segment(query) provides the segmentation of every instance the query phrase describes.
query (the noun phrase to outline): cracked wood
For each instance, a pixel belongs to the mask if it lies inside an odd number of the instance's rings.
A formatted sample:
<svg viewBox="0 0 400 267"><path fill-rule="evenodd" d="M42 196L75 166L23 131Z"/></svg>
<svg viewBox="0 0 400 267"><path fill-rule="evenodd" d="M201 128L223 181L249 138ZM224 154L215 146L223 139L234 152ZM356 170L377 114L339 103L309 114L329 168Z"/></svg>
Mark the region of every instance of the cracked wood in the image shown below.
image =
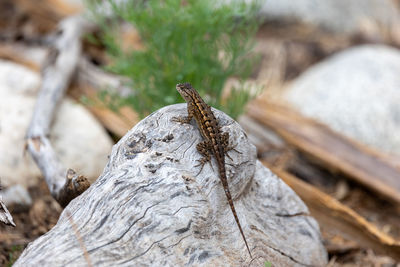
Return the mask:
<svg viewBox="0 0 400 267"><path fill-rule="evenodd" d="M199 157L195 144L203 139L195 125L171 123L171 118L185 113L186 103L166 107L155 112L140 122L115 145L102 175L84 192L70 202L61 215L57 224L45 235L30 243L13 266L88 266L88 261L94 266L262 266L271 259L276 266L325 266L327 262L326 252L323 246L317 223L308 213L307 208L289 187L256 160L256 151L239 125L222 112L212 109L223 132L228 132L241 153L231 153L232 166L226 165L230 180L230 189L237 210L241 217L242 226L252 247L253 260L243 248L243 241L226 203L226 198L218 178L207 164L194 180L192 167ZM295 214L300 216L281 216ZM211 161L216 165L214 156Z"/></svg>

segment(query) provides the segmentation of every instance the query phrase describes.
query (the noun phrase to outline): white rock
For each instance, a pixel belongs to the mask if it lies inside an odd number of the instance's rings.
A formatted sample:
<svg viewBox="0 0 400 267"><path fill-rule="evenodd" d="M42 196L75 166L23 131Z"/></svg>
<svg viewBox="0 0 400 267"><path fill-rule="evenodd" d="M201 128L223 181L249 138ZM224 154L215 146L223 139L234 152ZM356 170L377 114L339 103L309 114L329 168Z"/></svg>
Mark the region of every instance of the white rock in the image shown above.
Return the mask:
<svg viewBox="0 0 400 267"><path fill-rule="evenodd" d="M305 115L321 121L337 131L366 144L389 153L400 155L400 50L390 47L374 45L367 45L349 49L335 55L312 67L295 80L287 89L284 94L284 98Z"/></svg>
<svg viewBox="0 0 400 267"><path fill-rule="evenodd" d="M0 191L0 195L2 198L5 205L9 207L16 204L25 207L30 207L32 204L32 199L29 193L26 188L18 184L5 189L4 189Z"/></svg>
<svg viewBox="0 0 400 267"><path fill-rule="evenodd" d="M378 33L382 28L395 30L400 24L400 13L397 4L391 0L326 0L322 1L318 0L298 0L294 1L286 0L264 0L261 13L267 20L294 21L298 21L311 24L335 32L355 33L372 30Z"/></svg>
<svg viewBox="0 0 400 267"><path fill-rule="evenodd" d="M37 91L40 85L40 76L24 67L7 61L0 61L0 176L2 184L6 187L16 184L27 186L35 184L41 175L39 170L28 153L24 153L25 134L31 118L36 100ZM55 118L51 133L51 140L60 159L66 168L71 168L84 175L92 181L96 179L103 169L107 161L107 156L110 152L112 145L112 141L103 128L85 108L69 99L64 99L61 104Z"/></svg>
<svg viewBox="0 0 400 267"><path fill-rule="evenodd" d="M232 159L226 158L228 181L237 212L254 258L251 261L228 204L216 170L217 166L214 157L212 163L214 170L207 164L200 173L196 163L200 157L195 145L202 140L197 125L171 122L172 117L186 115L186 104L178 104L161 109L140 122L119 141L113 148L109 163L100 177L89 189L70 203L63 212L57 224L52 230L29 245L14 266L38 265L43 266L87 266L88 262L95 266L263 266L267 260L274 266L326 266L327 260L316 221L308 215L308 209L296 194L276 176L257 161L255 147L249 143L247 137L239 125L226 115L214 109L223 131L230 133L230 142L241 154L234 151L228 152Z"/></svg>

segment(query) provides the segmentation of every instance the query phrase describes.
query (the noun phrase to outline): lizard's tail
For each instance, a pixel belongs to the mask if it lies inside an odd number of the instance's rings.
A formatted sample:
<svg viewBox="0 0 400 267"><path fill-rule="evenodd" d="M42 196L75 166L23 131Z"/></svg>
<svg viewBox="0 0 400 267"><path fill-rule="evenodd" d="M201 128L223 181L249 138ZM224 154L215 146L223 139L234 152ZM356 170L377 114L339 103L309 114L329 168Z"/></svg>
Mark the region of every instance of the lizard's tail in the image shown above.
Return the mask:
<svg viewBox="0 0 400 267"><path fill-rule="evenodd" d="M223 181L224 190L229 204L235 219L237 225L239 229L246 246L247 249L251 258L252 258L252 255L250 250L246 239L243 231L238 217L236 211L228 186L227 181L225 185Z"/></svg>

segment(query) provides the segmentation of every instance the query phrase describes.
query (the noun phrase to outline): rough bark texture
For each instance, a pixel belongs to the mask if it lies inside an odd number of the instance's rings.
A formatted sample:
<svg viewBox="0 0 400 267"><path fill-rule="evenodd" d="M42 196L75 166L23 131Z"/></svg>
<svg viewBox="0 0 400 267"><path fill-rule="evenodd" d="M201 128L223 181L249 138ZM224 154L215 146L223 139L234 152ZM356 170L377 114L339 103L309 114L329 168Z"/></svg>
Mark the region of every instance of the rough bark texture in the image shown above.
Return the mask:
<svg viewBox="0 0 400 267"><path fill-rule="evenodd" d="M234 151L228 152L233 161L227 158L227 174L235 206L254 258L250 259L228 204L218 176L215 159L204 167L201 173L194 166L200 157L195 145L202 140L196 124L181 124L170 121L173 116L187 115L185 103L161 109L140 122L115 145L104 172L94 184L80 196L71 201L62 214L58 223L52 230L29 245L14 266L38 265L45 266L85 266L89 264L100 266L262 266L268 261L274 266L301 266L305 265L324 266L326 262L326 252L322 244L318 225L308 212L307 208L297 195L275 175L257 161L255 147L249 143L246 135L238 124L221 112L214 110L223 130L230 133L230 142L241 154Z"/></svg>

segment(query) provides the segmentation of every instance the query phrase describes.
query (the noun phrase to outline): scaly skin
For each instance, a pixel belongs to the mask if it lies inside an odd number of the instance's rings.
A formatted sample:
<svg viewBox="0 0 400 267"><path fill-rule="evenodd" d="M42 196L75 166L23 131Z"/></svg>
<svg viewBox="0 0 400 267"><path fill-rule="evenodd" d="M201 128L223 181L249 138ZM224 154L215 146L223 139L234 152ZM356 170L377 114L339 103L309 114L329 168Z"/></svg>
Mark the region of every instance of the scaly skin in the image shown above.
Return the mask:
<svg viewBox="0 0 400 267"><path fill-rule="evenodd" d="M215 156L218 165L219 175L229 204L233 214L250 256L252 257L249 247L237 215L230 192L226 175L225 162L225 155L229 148L228 149L229 134L221 132L218 122L209 105L207 105L194 88L188 83L183 83L176 86L177 91L178 91L187 103L188 115L187 117L174 118L175 120L184 123L189 123L193 117L196 121L204 141L198 144L197 145L197 149L203 158L199 160L200 164L196 166L201 166L200 173L205 163L211 160L211 153Z"/></svg>

